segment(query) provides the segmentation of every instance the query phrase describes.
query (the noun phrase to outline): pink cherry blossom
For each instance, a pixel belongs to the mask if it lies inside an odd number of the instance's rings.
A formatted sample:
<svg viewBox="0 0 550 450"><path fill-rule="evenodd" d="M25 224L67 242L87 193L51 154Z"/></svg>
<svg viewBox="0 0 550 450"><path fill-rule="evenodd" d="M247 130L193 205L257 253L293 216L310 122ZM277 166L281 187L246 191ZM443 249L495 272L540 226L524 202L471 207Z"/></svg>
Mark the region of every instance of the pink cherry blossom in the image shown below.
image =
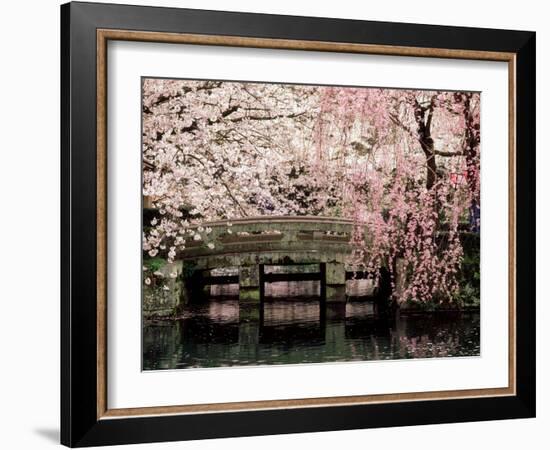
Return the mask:
<svg viewBox="0 0 550 450"><path fill-rule="evenodd" d="M479 156L480 152L480 93L376 88L312 86L196 80L145 79L143 83L143 195L159 213L144 227L143 250L153 257L163 248L169 248L168 259L172 261L185 246L186 238L205 241L209 249L213 244L206 239L211 231L205 223L214 220L225 220L229 235L232 219L267 215L347 217L355 221L350 240L352 251L347 265L377 280L383 265L390 270L396 301L451 301L458 287L457 277L463 255L458 226L469 219L469 210L480 206Z"/></svg>

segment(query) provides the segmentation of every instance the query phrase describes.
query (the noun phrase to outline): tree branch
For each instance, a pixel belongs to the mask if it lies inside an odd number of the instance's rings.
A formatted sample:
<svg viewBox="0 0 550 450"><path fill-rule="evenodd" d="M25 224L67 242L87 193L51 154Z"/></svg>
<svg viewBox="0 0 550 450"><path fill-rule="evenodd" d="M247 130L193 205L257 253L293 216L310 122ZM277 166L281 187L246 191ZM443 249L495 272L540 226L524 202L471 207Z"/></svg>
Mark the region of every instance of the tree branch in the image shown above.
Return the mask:
<svg viewBox="0 0 550 450"><path fill-rule="evenodd" d="M271 116L242 116L237 118L229 119L227 119L233 122L239 122L245 119L256 120L260 121L265 120L273 120L283 118L294 118L299 117L307 113L305 112L307 111L302 111L302 112L285 115L284 114Z"/></svg>
<svg viewBox="0 0 550 450"><path fill-rule="evenodd" d="M464 151L447 152L445 151L434 150L434 154L439 156L448 157L460 156L464 156Z"/></svg>

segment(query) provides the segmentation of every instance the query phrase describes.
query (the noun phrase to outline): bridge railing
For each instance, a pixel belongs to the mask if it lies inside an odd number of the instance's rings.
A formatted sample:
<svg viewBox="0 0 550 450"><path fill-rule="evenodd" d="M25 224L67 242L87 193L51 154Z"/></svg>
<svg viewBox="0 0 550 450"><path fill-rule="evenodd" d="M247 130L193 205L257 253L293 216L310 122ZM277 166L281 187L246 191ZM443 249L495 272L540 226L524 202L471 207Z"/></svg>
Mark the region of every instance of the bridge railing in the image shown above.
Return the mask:
<svg viewBox="0 0 550 450"><path fill-rule="evenodd" d="M257 253L279 251L335 251L341 253L350 251L349 243L353 229L353 220L329 217L295 216L263 216L239 219L208 222L191 228L189 236L186 240L186 249L179 254L179 259L187 259L231 253Z"/></svg>

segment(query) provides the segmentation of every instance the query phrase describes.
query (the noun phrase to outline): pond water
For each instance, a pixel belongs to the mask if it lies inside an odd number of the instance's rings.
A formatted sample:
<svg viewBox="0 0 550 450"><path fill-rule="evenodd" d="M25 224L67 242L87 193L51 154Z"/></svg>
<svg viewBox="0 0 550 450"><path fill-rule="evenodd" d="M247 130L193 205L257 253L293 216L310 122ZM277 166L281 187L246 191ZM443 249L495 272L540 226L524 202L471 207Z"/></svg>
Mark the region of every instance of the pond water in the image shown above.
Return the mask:
<svg viewBox="0 0 550 450"><path fill-rule="evenodd" d="M203 303L187 306L179 320L144 321L143 336L143 370L149 370L261 365L358 361L467 356L480 355L480 313L428 313L382 317L376 316L372 302L349 302L335 314L328 313L322 314L319 299L311 298L266 300L259 320L240 318L238 299L213 298Z"/></svg>

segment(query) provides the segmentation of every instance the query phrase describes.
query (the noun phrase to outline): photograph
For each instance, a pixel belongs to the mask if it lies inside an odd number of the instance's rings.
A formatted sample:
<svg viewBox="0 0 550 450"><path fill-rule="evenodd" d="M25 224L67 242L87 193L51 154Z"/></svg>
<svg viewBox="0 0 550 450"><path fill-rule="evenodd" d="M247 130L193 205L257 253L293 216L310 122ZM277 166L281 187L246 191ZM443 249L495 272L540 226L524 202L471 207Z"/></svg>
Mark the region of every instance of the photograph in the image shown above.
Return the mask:
<svg viewBox="0 0 550 450"><path fill-rule="evenodd" d="M334 86L230 80L141 77L142 210L142 371L323 363L480 356L480 154L482 93L469 91L416 89L404 86Z"/></svg>

